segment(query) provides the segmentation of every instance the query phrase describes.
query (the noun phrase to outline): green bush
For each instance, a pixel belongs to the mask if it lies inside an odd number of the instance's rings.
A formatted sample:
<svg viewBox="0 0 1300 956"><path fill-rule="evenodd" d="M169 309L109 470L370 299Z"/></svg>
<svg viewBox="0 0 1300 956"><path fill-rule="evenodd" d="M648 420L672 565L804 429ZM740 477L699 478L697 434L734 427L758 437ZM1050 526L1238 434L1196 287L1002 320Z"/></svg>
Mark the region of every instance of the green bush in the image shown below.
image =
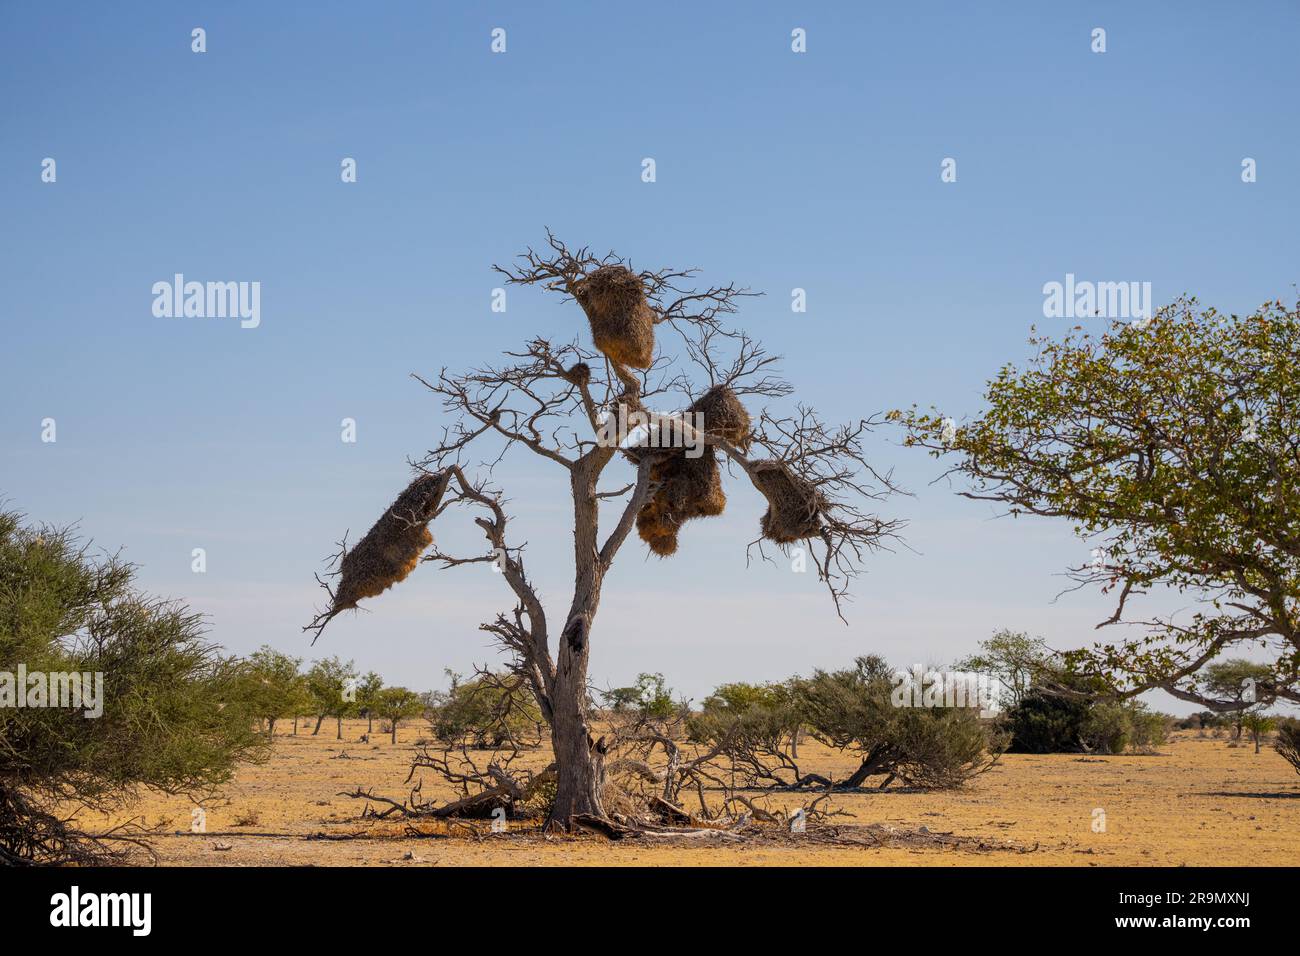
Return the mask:
<svg viewBox="0 0 1300 956"><path fill-rule="evenodd" d="M249 664L224 656L204 638L199 616L180 604L146 596L134 587L135 568L112 555L93 557L71 529L24 526L22 515L0 512L0 671L103 673L103 712L98 718L67 707L0 708L0 864L97 862L113 856L119 843L79 831L56 805L66 802L105 811L126 805L142 787L201 798L229 780L238 761L264 757L266 741L257 731L260 683Z"/></svg>

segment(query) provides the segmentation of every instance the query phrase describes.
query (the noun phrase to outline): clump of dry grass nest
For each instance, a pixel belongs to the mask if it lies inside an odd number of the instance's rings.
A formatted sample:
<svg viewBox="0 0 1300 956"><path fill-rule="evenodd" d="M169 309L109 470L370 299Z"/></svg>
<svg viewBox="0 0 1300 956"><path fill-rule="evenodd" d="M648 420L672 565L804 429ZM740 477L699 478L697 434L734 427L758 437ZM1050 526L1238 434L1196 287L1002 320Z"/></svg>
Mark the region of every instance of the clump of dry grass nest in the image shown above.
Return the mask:
<svg viewBox="0 0 1300 956"><path fill-rule="evenodd" d="M759 522L763 537L778 544L786 544L821 535L823 512L828 504L814 484L795 474L786 462L768 459L753 463L749 472L751 481L768 501L768 509Z"/></svg>
<svg viewBox="0 0 1300 956"><path fill-rule="evenodd" d="M596 347L616 363L634 368L649 368L653 362L655 314L647 299L642 279L622 264L602 265L574 283L573 295L588 317Z"/></svg>
<svg viewBox="0 0 1300 956"><path fill-rule="evenodd" d="M678 546L678 533L683 523L696 518L721 515L725 509L726 497L722 489L719 463L713 445L703 445L697 458L688 457L685 449L675 449L651 466L651 478L660 484L657 491L637 515L638 535L656 555L664 557L674 554ZM686 410L685 421L691 425L701 424L705 434L722 438L743 451L748 448L751 424L749 415L733 391L725 386L713 386ZM629 449L629 456L637 461L645 449ZM661 435L660 447L671 445ZM660 425L661 433L669 428L671 423Z"/></svg>
<svg viewBox="0 0 1300 956"><path fill-rule="evenodd" d="M423 552L434 541L427 525L436 514L450 478L450 471L438 474L421 475L409 484L366 534L352 548L344 550L338 562L338 581L335 587L326 586L331 598L330 607L319 615L307 628L318 632L335 616L345 610L356 608L361 600L377 596L409 575L417 565Z"/></svg>

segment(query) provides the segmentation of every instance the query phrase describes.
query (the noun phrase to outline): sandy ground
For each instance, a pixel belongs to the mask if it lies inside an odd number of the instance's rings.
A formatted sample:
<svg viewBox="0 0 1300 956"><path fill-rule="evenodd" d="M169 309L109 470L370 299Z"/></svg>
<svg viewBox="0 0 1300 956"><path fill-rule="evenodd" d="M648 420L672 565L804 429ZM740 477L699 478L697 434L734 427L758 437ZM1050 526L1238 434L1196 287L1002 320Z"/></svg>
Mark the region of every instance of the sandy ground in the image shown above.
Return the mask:
<svg viewBox="0 0 1300 956"><path fill-rule="evenodd" d="M657 845L638 840L612 842L592 837L548 837L520 830L500 836L463 827L453 835L427 825L429 836L409 837L405 824L360 819L363 802L338 795L360 786L400 800L420 725L402 729L397 746L377 733L369 744L359 742L365 723L344 722L344 741L337 741L332 721L318 735L278 736L269 762L244 767L220 799L206 804L206 834L190 834L192 804L187 799L148 794L114 823L133 815L163 830L152 842L163 864L220 866L311 865L853 865L943 866L948 865L1300 865L1300 776L1267 745L1256 755L1252 746L1182 731L1152 756L1009 755L962 791L937 793L873 792L838 795L832 805L853 815L835 821L845 832L862 835L864 845L842 846L784 833L778 839L701 845ZM807 744L801 750L808 769L844 774L854 760ZM955 846L915 846L920 830L972 839ZM453 791L424 771L424 796L450 800ZM802 801L798 794L780 794L767 805L795 809ZM90 828L108 820L84 813L79 819ZM528 754L527 765L545 765L547 753Z"/></svg>

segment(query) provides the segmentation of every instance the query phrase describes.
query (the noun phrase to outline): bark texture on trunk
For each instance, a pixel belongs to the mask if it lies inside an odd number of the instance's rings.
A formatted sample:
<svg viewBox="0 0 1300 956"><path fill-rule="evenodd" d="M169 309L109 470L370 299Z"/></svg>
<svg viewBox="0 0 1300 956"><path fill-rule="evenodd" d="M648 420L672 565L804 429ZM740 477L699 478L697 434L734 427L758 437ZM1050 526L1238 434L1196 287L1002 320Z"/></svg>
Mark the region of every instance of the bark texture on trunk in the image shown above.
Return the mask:
<svg viewBox="0 0 1300 956"><path fill-rule="evenodd" d="M603 801L606 750L604 738L594 739L587 718L587 680L591 626L596 612L605 567L597 548L599 500L595 497L596 480L605 461L590 458L573 470L571 480L575 512L575 591L567 623L560 637L555 674L550 696L552 741L557 769L556 799L547 822L548 829L571 829L571 818L577 814L607 819Z"/></svg>

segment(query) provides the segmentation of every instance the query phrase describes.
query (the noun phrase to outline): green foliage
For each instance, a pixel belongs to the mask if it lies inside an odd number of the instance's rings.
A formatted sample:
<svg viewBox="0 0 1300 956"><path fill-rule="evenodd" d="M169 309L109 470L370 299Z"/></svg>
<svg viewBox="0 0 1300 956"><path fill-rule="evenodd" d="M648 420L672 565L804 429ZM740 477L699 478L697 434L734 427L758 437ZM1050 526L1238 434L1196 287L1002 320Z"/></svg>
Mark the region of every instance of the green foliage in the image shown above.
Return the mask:
<svg viewBox="0 0 1300 956"><path fill-rule="evenodd" d="M1097 698L1088 693L1098 688L1094 682L1076 675L1058 675L1055 689L1036 687L1027 694L1019 705L1007 713L1006 726L1011 736L1010 751L1020 753L1063 753L1086 752L1117 754L1127 751L1149 753L1165 742L1172 717L1152 711L1142 702Z"/></svg>
<svg viewBox="0 0 1300 956"><path fill-rule="evenodd" d="M679 706L673 699L671 689L667 687L664 675L660 673L640 673L634 686L613 689L600 694L604 705L618 714L632 713L645 718L669 718L679 710Z"/></svg>
<svg viewBox="0 0 1300 956"><path fill-rule="evenodd" d="M379 713L378 707L380 700L380 695L384 688L384 682L382 676L371 670L360 678L356 686L356 707L361 714Z"/></svg>
<svg viewBox="0 0 1300 956"><path fill-rule="evenodd" d="M1226 316L1181 298L1140 326L1115 321L1099 333L1080 326L1056 339L1036 335L1030 340L1037 353L1025 370L1006 365L988 385L985 411L951 431L941 413L893 413L908 428L907 443L958 459L953 470L969 479L969 495L1005 504L1011 512L1066 518L1089 546L1100 545L1096 562L1081 561L1072 575L1120 596L1120 612L1129 598L1161 584L1200 600L1195 615L1155 622L1143 636L1071 654L1077 668L1105 677L1115 690L1128 693L1165 686L1182 699L1208 701L1211 696L1196 675L1208 658L1266 642L1281 650L1258 688L1258 703L1300 698L1300 456L1295 455L1295 437L1300 431L1300 308L1271 301L1249 316Z"/></svg>
<svg viewBox="0 0 1300 956"><path fill-rule="evenodd" d="M275 722L280 718L297 716L311 706L311 699L306 678L300 671L302 660L283 653L265 645L248 658L251 684L249 695L257 714L267 722L272 734Z"/></svg>
<svg viewBox="0 0 1300 956"><path fill-rule="evenodd" d="M382 718L395 722L411 717L420 716L424 711L423 696L412 690L402 687L385 687L376 695L374 704L376 713Z"/></svg>
<svg viewBox="0 0 1300 956"><path fill-rule="evenodd" d="M898 777L911 786L934 788L956 787L989 765L989 761L1005 746L1005 739L989 721L982 720L972 708L899 707L894 700L895 671L880 657L859 657L851 669L830 672L816 671L811 678L794 678L782 684L754 685L724 684L706 699L701 712L693 716L689 725L693 739L719 747L739 763L744 774L755 782L767 773L770 779L790 785L806 785L822 778L801 772L793 755L792 736L800 727L828 747L855 753L864 761L858 773L843 784L858 786L870 776ZM785 777L771 776L768 768L776 764L792 772Z"/></svg>
<svg viewBox="0 0 1300 956"><path fill-rule="evenodd" d="M1010 753L1047 753L1076 752L1083 749L1083 735L1089 709L1086 701L1033 689L1007 715L1007 725L1011 734Z"/></svg>
<svg viewBox="0 0 1300 956"><path fill-rule="evenodd" d="M789 682L782 684L758 685L735 683L721 685L705 698L698 713L692 713L687 720L687 732L691 740L712 744L730 740L732 747L773 752L780 752L792 734L796 732L803 717L794 700Z"/></svg>
<svg viewBox="0 0 1300 956"><path fill-rule="evenodd" d="M1293 722L1279 727L1277 740L1275 746L1278 753L1300 774L1300 724Z"/></svg>
<svg viewBox="0 0 1300 956"><path fill-rule="evenodd" d="M1050 655L1043 638L1033 638L1025 633L1002 628L989 639L979 643L979 652L954 663L955 670L984 674L997 679L1001 686L999 705L1008 709L1018 706L1036 680L1047 670Z"/></svg>
<svg viewBox="0 0 1300 956"><path fill-rule="evenodd" d="M103 674L103 713L97 718L65 707L0 708L0 863L85 860L105 850L43 813L57 801L66 800L107 811L132 799L140 787L202 796L229 780L237 762L264 757L266 744L254 727L258 714L249 664L224 656L204 638L200 617L180 604L149 597L133 587L134 568L113 555L93 557L71 529L25 526L21 515L0 512L0 669Z"/></svg>
<svg viewBox="0 0 1300 956"><path fill-rule="evenodd" d="M431 695L428 712L434 733L439 739L449 744L465 743L478 748L497 748L509 741L533 744L539 739L542 731L542 716L530 688L518 677L508 674L486 674L467 681L454 672L448 671L451 682L450 690Z"/></svg>
<svg viewBox="0 0 1300 956"><path fill-rule="evenodd" d="M881 753L886 757L880 772L896 775L909 785L926 788L954 788L988 766L989 758L1004 749L1006 741L990 722L980 718L977 709L965 707L898 707L895 700L896 670L878 656L857 657L853 669L832 672L816 671L811 678L794 680L791 694L804 723L815 738L834 748L852 750L864 756Z"/></svg>
<svg viewBox="0 0 1300 956"><path fill-rule="evenodd" d="M318 716L343 717L355 712L357 706L355 696L358 671L353 661L344 662L335 656L313 663L306 676L306 683L312 707ZM349 686L354 691L352 700L347 699Z"/></svg>

